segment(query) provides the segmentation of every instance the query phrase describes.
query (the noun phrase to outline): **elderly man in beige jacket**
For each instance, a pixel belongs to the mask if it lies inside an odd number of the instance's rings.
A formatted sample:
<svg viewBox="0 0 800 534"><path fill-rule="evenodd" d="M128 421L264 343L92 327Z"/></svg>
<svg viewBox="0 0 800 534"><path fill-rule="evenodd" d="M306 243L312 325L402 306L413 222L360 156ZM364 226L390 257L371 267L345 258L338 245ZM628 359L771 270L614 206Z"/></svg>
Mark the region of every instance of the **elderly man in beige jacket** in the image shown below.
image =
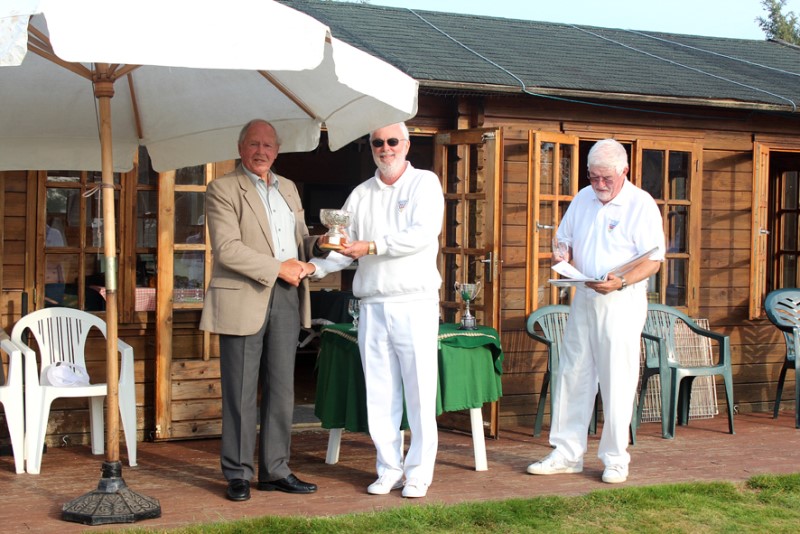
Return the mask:
<svg viewBox="0 0 800 534"><path fill-rule="evenodd" d="M310 325L310 296L306 275L315 269L304 261L311 253L316 238L309 235L297 189L293 182L272 172L271 167L278 155L279 141L275 129L265 120L253 120L242 129L238 145L242 163L235 171L210 183L206 194L207 216L214 262L200 325L201 329L220 335L220 359L223 419L222 426L221 467L228 484L226 495L233 502L250 499L250 481L256 473L254 466L256 424L260 423L257 489L283 491L291 493L313 493L317 486L300 480L288 468L294 397L294 371L296 350L300 327ZM257 395L260 382L261 388L260 416L257 421Z"/></svg>

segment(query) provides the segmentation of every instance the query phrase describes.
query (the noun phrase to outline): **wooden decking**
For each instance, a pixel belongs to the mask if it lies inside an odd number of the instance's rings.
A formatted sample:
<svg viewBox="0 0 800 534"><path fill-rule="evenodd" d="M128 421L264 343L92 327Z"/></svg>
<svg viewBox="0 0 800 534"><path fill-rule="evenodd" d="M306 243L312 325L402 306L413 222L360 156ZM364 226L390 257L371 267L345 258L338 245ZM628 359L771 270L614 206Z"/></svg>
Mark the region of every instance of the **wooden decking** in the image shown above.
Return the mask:
<svg viewBox="0 0 800 534"><path fill-rule="evenodd" d="M265 515L333 515L431 503L449 503L547 495L576 495L612 487L600 481L602 467L596 456L598 437L592 436L583 474L542 477L525 474L527 464L549 453L546 431L542 438L534 438L527 429L501 429L500 440L487 440L489 471L474 472L471 439L467 435L442 431L434 482L426 499L404 500L397 491L387 496L369 496L364 490L374 479L374 449L367 435L344 433L340 462L334 466L324 464L328 432L317 428L294 434L292 467L299 478L319 484L317 494L297 496L275 492L253 492L251 500L237 504L224 499L225 484L219 470L219 440L205 440L139 444L139 467L123 467L123 477L131 490L160 500L162 517L138 522L134 526L158 529ZM692 421L689 427L679 427L674 441L661 439L659 423L647 423L640 428L638 444L630 449L633 458L628 485L645 485L680 482L722 480L739 482L759 473L788 473L800 471L800 430L794 429L794 413L785 411L777 421L768 414L745 414L735 416L736 435L728 435L725 415L709 420ZM61 505L96 488L103 458L92 456L88 447L50 448L44 456L40 475L14 474L11 456L0 457L0 485L3 497L0 520L4 532L78 532L93 528L61 520Z"/></svg>

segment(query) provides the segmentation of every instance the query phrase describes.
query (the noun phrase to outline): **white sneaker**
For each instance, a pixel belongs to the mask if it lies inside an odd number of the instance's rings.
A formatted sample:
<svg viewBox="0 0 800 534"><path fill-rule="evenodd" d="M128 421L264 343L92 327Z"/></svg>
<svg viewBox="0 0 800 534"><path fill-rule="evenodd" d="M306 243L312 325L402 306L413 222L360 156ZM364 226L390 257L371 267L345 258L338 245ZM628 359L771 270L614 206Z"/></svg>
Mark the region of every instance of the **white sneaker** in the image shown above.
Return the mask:
<svg viewBox="0 0 800 534"><path fill-rule="evenodd" d="M528 474L542 475L581 473L583 469L583 463L582 459L574 462L568 462L558 451L554 451L545 458L537 462L530 464L527 468Z"/></svg>
<svg viewBox="0 0 800 534"><path fill-rule="evenodd" d="M622 483L626 481L628 476L628 470L627 466L613 465L605 467L602 477L603 482L611 484Z"/></svg>
<svg viewBox="0 0 800 534"><path fill-rule="evenodd" d="M367 493L375 495L384 495L389 494L391 490L399 489L403 487L402 478L402 472L397 475L389 473L385 473L381 476L373 483L368 486Z"/></svg>
<svg viewBox="0 0 800 534"><path fill-rule="evenodd" d="M406 480L402 493L402 496L406 498L420 498L426 496L428 486L417 479Z"/></svg>

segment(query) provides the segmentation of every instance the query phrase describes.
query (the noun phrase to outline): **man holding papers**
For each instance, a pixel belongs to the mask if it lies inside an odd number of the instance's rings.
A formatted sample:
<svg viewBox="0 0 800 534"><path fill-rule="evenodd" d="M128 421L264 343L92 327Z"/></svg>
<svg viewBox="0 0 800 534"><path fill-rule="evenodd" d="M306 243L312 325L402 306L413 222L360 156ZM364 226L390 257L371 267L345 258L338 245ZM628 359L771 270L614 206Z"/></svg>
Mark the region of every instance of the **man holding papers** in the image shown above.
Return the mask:
<svg viewBox="0 0 800 534"><path fill-rule="evenodd" d="M558 371L555 377L553 411L551 418L550 443L556 449L545 458L528 466L528 473L538 475L581 472L587 445L587 431L592 415L598 383L603 401L604 421L598 456L604 464L603 482L620 483L627 480L630 456L627 450L632 409L639 377L640 336L647 313L647 279L658 271L664 258L665 240L660 210L651 196L627 180L628 160L625 148L612 138L596 142L588 154L588 177L591 185L579 191L570 205L557 231L558 242L568 244L563 253L554 253L554 262L571 262L583 280L578 283L563 338Z"/></svg>

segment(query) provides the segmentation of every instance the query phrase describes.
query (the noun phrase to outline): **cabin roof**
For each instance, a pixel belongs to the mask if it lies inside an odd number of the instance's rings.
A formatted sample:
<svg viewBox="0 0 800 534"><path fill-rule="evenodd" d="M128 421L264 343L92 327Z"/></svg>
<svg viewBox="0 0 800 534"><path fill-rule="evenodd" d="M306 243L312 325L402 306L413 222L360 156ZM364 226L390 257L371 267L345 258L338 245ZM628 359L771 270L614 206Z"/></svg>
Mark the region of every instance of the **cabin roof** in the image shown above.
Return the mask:
<svg viewBox="0 0 800 534"><path fill-rule="evenodd" d="M706 106L797 111L800 101L800 47L777 41L723 38L510 19L317 0L280 0L284 4L307 13L330 27L334 36L388 62L419 81L422 90L453 90L492 93L526 93L564 98L662 102Z"/></svg>

